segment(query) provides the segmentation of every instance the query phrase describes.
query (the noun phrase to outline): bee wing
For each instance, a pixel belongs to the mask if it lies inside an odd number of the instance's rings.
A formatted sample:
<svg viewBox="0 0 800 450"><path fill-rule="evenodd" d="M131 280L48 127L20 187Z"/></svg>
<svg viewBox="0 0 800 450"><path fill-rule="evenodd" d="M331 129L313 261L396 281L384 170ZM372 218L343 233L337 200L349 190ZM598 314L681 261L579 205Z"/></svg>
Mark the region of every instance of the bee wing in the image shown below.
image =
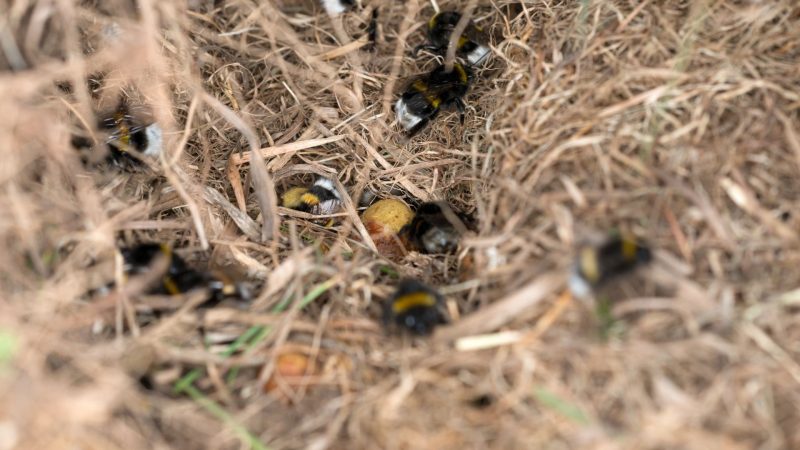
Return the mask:
<svg viewBox="0 0 800 450"><path fill-rule="evenodd" d="M463 83L456 81L450 81L449 80L435 83L428 86L428 92L436 96L440 96L445 93L455 88L460 88L464 86Z"/></svg>
<svg viewBox="0 0 800 450"><path fill-rule="evenodd" d="M112 143L118 141L122 138L125 133L130 136L147 128L147 125L136 125L134 126L129 126L124 134L120 127L114 127L112 132L108 136L106 140L107 143Z"/></svg>

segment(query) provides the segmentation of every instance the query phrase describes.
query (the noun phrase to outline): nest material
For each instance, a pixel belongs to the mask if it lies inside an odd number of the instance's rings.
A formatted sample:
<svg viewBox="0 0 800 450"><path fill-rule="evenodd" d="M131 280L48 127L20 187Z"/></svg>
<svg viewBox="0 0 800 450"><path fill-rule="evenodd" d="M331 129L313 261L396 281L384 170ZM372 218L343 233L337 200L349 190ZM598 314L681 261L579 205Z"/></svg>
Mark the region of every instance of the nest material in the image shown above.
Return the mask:
<svg viewBox="0 0 800 450"><path fill-rule="evenodd" d="M800 448L798 313L800 121L800 9L795 2L579 2L479 3L472 16L490 35L493 54L468 94L466 124L448 110L409 142L399 134L391 107L406 80L439 64L431 55L410 58L434 9L421 2L371 2L333 19L311 2L48 2L28 0L5 6L0 91L1 206L0 235L6 247L0 259L0 448L240 448L409 448ZM197 311L198 296L177 299L145 298L134 287L98 299L85 296L99 283L121 278L113 248L140 241L172 242L194 265L232 267L254 281L257 299L245 310L228 307ZM402 199L411 205L442 198L476 221L458 256L410 255L401 262L386 261L370 249L356 209L363 192ZM559 280L574 247L594 232L621 228L649 241L661 264L601 294L612 302L603 316L559 296ZM127 173L83 165L69 138L97 123L94 115L115 105L123 95L149 106L165 131L165 154L146 171ZM431 340L385 334L379 323L380 306L403 275L420 277L443 290L454 325ZM348 194L334 227L324 227L274 203L283 189L333 174ZM307 358L306 374L282 379L281 354ZM373 51L365 51L371 9L378 7L381 34ZM268 177L251 174L247 150L262 149ZM261 225L265 216L273 225L262 242ZM231 341L241 335L244 346L232 352ZM459 9L466 5L444 1L439 7Z"/></svg>

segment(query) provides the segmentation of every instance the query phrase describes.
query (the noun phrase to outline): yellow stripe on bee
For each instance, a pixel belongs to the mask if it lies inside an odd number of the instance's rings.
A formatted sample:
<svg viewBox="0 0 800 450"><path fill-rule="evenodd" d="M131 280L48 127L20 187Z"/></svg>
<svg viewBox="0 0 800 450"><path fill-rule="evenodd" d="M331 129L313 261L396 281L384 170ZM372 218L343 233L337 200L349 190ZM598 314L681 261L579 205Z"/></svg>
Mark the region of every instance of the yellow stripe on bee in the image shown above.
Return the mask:
<svg viewBox="0 0 800 450"><path fill-rule="evenodd" d="M300 197L301 202L306 204L312 206L318 205L320 203L320 199L314 194L307 192Z"/></svg>
<svg viewBox="0 0 800 450"><path fill-rule="evenodd" d="M599 264L597 252L594 248L589 247L580 250L579 261L581 272L586 279L591 283L596 283L599 279Z"/></svg>
<svg viewBox="0 0 800 450"><path fill-rule="evenodd" d="M171 277L165 276L162 280L163 285L168 294L173 295L177 295L181 293L177 285Z"/></svg>
<svg viewBox="0 0 800 450"><path fill-rule="evenodd" d="M436 109L440 106L442 101L440 97L434 93L429 93L429 87L425 81L421 80L417 80L412 83L411 88L415 91L423 94L425 98L432 107Z"/></svg>
<svg viewBox="0 0 800 450"><path fill-rule="evenodd" d="M163 255L167 257L169 261L170 259L171 261L172 254L172 250L170 246L166 244L160 244L160 249Z"/></svg>
<svg viewBox="0 0 800 450"><path fill-rule="evenodd" d="M454 64L454 69L458 72L459 78L460 81L465 84L468 82L468 77L466 71L462 65L458 64Z"/></svg>
<svg viewBox="0 0 800 450"><path fill-rule="evenodd" d="M462 35L459 39L457 45L457 49L460 49L465 45L470 42L469 38L466 37Z"/></svg>
<svg viewBox="0 0 800 450"><path fill-rule="evenodd" d="M439 14L435 14L429 21L428 24L428 28L432 30L433 29L435 28L438 20Z"/></svg>
<svg viewBox="0 0 800 450"><path fill-rule="evenodd" d="M130 130L125 121L125 114L121 112L117 112L114 117L115 123L118 129L119 133L119 141L122 145L121 151L126 151L129 147L131 138L130 134Z"/></svg>
<svg viewBox="0 0 800 450"><path fill-rule="evenodd" d="M400 314L414 307L424 306L425 307L431 307L436 305L436 298L428 292L414 292L413 293L407 294L395 299L392 305L392 309L395 314Z"/></svg>
<svg viewBox="0 0 800 450"><path fill-rule="evenodd" d="M284 193L282 197L282 206L287 208L294 209L300 206L302 203L301 197L309 191L306 187L293 187Z"/></svg>
<svg viewBox="0 0 800 450"><path fill-rule="evenodd" d="M622 251L623 257L625 261L632 261L636 259L637 249L637 245L635 241L631 238L622 238Z"/></svg>

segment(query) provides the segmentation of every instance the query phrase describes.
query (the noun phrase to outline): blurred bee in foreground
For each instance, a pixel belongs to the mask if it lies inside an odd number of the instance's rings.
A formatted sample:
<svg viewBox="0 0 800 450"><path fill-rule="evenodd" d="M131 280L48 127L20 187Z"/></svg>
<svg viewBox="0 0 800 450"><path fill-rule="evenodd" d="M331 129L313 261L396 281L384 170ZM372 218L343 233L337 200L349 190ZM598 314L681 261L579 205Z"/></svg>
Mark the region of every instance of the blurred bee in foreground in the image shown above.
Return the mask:
<svg viewBox="0 0 800 450"><path fill-rule="evenodd" d="M473 76L470 70L461 64L455 63L451 72L445 72L445 67L441 64L430 73L414 80L397 101L395 105L395 111L397 120L408 136L412 136L425 127L429 122L435 118L442 108L454 104L460 113L460 122L464 124L465 112L465 105L463 100L473 80Z"/></svg>
<svg viewBox="0 0 800 450"><path fill-rule="evenodd" d="M635 240L633 236L627 235L613 236L600 246L586 246L579 248L569 281L569 286L574 296L581 298L587 297L596 289L616 278L625 275L646 264L652 259L651 251Z"/></svg>
<svg viewBox="0 0 800 450"><path fill-rule="evenodd" d="M445 201L424 203L419 207L410 223L401 230L401 237L410 250L433 254L452 253L456 251L460 241L462 233L467 229L461 218Z"/></svg>
<svg viewBox="0 0 800 450"><path fill-rule="evenodd" d="M282 206L288 208L317 215L325 215L334 213L342 204L342 199L332 180L325 178L319 178L309 187L304 187L300 186L291 188L282 195Z"/></svg>
<svg viewBox="0 0 800 450"><path fill-rule="evenodd" d="M107 162L122 169L134 169L142 166L142 158L146 157L155 158L163 151L163 132L160 126L138 110L135 114L124 101L115 111L100 118L98 124L98 129L107 134L104 143L108 145L109 155L105 158ZM93 142L89 138L82 136L73 136L72 145L79 149L93 147Z"/></svg>
<svg viewBox="0 0 800 450"><path fill-rule="evenodd" d="M429 335L438 324L447 323L447 317L444 307L444 299L438 292L418 281L411 279L404 279L399 284L396 292L385 305L383 320L387 326L393 325L420 335Z"/></svg>
<svg viewBox="0 0 800 450"><path fill-rule="evenodd" d="M441 55L445 54L454 30L461 18L461 14L452 10L435 14L429 21L427 27L427 33L428 43L419 46L414 49L414 56L422 49L428 50ZM489 47L484 44L487 40L484 30L470 20L456 43L457 55L465 60L471 65L477 65L484 61L490 52Z"/></svg>
<svg viewBox="0 0 800 450"><path fill-rule="evenodd" d="M123 270L127 276L143 274L149 271L159 256L167 260L167 269L157 283L153 284L147 292L152 295L178 295L197 289L206 288L209 292L208 299L201 305L205 307L212 307L227 298L236 298L247 301L250 297L248 290L242 284L234 282L223 274L199 271L190 266L166 244L148 243L121 249L124 262Z"/></svg>
<svg viewBox="0 0 800 450"><path fill-rule="evenodd" d="M163 133L161 127L155 122L145 122L143 118L133 116L127 108L123 106L112 115L101 120L101 129L112 131L107 141L110 148L110 157L113 163L124 167L131 164L138 165L142 156L149 157L157 157L163 150ZM132 153L138 155L133 157Z"/></svg>

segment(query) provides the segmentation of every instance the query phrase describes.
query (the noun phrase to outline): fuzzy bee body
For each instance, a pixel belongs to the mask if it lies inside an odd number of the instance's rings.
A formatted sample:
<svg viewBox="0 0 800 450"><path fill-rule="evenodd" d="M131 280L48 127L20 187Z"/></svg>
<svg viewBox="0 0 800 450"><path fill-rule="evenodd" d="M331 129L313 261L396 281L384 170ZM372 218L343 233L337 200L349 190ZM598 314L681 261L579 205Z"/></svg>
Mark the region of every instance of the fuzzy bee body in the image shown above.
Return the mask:
<svg viewBox="0 0 800 450"><path fill-rule="evenodd" d="M142 158L156 158L163 150L163 130L158 124L147 119L145 114L134 115L124 101L114 112L106 115L98 120L97 127L106 138L102 141L107 146L106 163L113 165L125 170L134 170L142 167ZM85 135L74 135L71 139L72 146L79 150L86 150L94 147L96 143L93 139ZM89 162L87 156L83 155L84 162Z"/></svg>
<svg viewBox="0 0 800 450"><path fill-rule="evenodd" d="M322 6L330 16L336 16L350 9L354 6L355 2L354 0L321 0Z"/></svg>
<svg viewBox="0 0 800 450"><path fill-rule="evenodd" d="M282 197L282 206L292 209L317 215L325 215L334 213L340 207L342 202L341 197L332 180L325 178L319 178L309 187L294 187L285 192Z"/></svg>
<svg viewBox="0 0 800 450"><path fill-rule="evenodd" d="M409 136L414 135L436 117L442 108L452 105L456 106L460 114L460 120L463 125L465 107L463 99L467 92L473 78L471 71L463 65L455 63L451 72L446 72L442 64L425 76L415 79L397 101L395 105L395 110L397 121Z"/></svg>
<svg viewBox="0 0 800 450"><path fill-rule="evenodd" d="M607 283L611 280L624 275L649 262L652 257L650 250L639 243L631 236L616 236L599 246L586 246L579 249L569 282L570 288L573 294L578 297L586 297L595 289Z"/></svg>
<svg viewBox="0 0 800 450"><path fill-rule="evenodd" d="M156 157L163 151L163 131L157 123L146 123L130 114L127 108L123 105L111 116L101 119L99 128L107 130L111 133L106 141L110 149L109 161L114 164L126 168L140 165L139 158L131 155L132 151L141 156Z"/></svg>
<svg viewBox="0 0 800 450"><path fill-rule="evenodd" d="M401 230L401 236L411 250L415 250L424 253L434 254L451 253L455 252L460 242L461 234L453 219L461 220L446 202L431 202L420 205L412 221Z"/></svg>
<svg viewBox="0 0 800 450"><path fill-rule="evenodd" d="M437 325L447 323L447 317L444 308L444 299L438 292L418 281L411 279L406 279L401 281L395 293L385 305L384 310L384 322L387 326L393 325L420 335L429 335Z"/></svg>
<svg viewBox="0 0 800 450"><path fill-rule="evenodd" d="M249 294L243 286L234 282L222 274L199 271L190 266L168 246L164 244L149 243L121 249L124 262L123 269L127 276L146 273L159 256L167 259L167 268L160 280L149 289L148 294L159 295L179 295L196 289L205 288L209 291L209 298L202 306L212 306L229 297L234 297L244 300L249 299Z"/></svg>
<svg viewBox="0 0 800 450"><path fill-rule="evenodd" d="M428 44L423 44L415 49L415 54L421 49L426 49L442 55L446 52L451 36L461 17L460 13L452 11L445 11L434 15L427 24L427 30ZM469 21L464 31L456 43L457 54L471 65L477 65L483 62L490 53L490 48L483 43L487 40L482 28Z"/></svg>

